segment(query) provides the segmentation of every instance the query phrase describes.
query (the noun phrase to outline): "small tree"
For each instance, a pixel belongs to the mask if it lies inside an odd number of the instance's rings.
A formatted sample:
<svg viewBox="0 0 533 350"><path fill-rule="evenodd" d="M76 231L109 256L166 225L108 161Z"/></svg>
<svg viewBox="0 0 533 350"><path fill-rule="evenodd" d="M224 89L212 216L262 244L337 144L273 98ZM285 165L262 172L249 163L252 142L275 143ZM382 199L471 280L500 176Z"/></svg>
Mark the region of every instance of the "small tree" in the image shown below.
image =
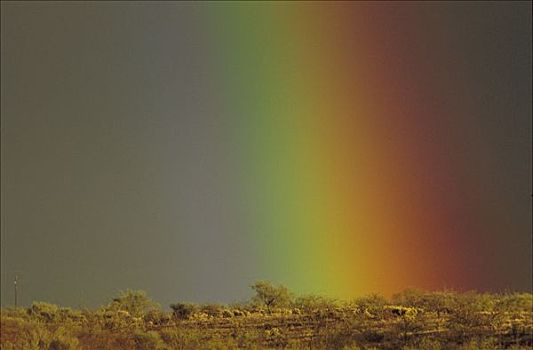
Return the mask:
<svg viewBox="0 0 533 350"><path fill-rule="evenodd" d="M159 310L159 304L155 303L148 297L144 291L140 290L132 291L133 290L128 290L120 293L118 297L114 298L113 300L105 309L109 311L119 311L119 310L128 312L132 317L142 317L146 313L151 310Z"/></svg>
<svg viewBox="0 0 533 350"><path fill-rule="evenodd" d="M256 293L252 300L252 302L258 303L267 307L267 309L270 313L273 307L287 307L291 304L292 298L292 293L288 289L288 288L282 285L275 286L271 282L265 281L256 281L251 287Z"/></svg>

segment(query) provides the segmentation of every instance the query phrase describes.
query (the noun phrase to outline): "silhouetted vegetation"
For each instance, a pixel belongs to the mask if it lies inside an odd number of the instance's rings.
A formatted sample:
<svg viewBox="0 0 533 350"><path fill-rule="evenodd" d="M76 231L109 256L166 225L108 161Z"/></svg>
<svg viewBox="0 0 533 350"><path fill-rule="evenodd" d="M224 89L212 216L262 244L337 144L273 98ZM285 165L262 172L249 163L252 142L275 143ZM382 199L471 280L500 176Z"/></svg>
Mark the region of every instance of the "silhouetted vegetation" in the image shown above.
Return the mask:
<svg viewBox="0 0 533 350"><path fill-rule="evenodd" d="M76 310L42 302L35 302L28 308L2 308L0 346L4 350L21 349L25 350L136 349L340 349L348 350L367 349L439 350L450 349L530 349L533 344L533 293L488 294L484 293L428 292L410 289L386 299L376 294L347 301L337 300L315 295L295 296L284 286L259 281L251 286L255 293L249 302L230 305L214 304L198 304L178 302L170 305L172 312L164 311L141 291L126 291L101 308L93 310Z"/></svg>

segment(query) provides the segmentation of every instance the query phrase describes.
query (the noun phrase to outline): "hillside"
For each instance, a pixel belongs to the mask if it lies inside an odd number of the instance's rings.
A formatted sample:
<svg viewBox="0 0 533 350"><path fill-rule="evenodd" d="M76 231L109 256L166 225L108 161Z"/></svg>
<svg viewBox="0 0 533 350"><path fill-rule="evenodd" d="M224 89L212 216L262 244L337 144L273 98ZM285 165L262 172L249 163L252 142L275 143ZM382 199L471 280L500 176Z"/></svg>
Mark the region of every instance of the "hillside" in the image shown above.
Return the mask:
<svg viewBox="0 0 533 350"><path fill-rule="evenodd" d="M248 303L229 305L177 303L171 305L172 312L164 312L141 291L126 291L105 306L95 310L75 310L37 301L27 308L8 308L2 310L0 344L2 349L50 349L54 350L87 349L356 349L530 349L533 344L533 324L532 319L533 293L505 294L405 291L388 300L376 295L345 301L333 300L318 296L293 296L284 286L274 286L267 282L258 282L253 287L257 294Z"/></svg>

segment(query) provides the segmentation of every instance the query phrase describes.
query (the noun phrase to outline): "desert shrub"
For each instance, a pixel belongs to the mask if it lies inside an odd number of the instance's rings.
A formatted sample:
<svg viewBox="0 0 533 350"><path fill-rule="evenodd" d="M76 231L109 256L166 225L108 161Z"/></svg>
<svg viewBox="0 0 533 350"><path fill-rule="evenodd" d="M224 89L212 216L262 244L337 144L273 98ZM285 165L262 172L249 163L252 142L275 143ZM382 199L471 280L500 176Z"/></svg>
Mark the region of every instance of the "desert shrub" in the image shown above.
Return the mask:
<svg viewBox="0 0 533 350"><path fill-rule="evenodd" d="M442 314L450 312L455 306L457 301L458 295L454 291L431 292L427 292L416 289L408 289L392 296L392 302L403 306L412 307L422 310L425 312L432 312L437 314L437 318L440 318Z"/></svg>
<svg viewBox="0 0 533 350"><path fill-rule="evenodd" d="M61 350L76 350L80 348L78 340L76 336L77 329L70 327L63 326L55 327L49 327L40 320L36 321L20 319L2 319L1 327L0 348L5 349L14 348L12 349L35 350L40 349Z"/></svg>
<svg viewBox="0 0 533 350"><path fill-rule="evenodd" d="M443 349L443 347L441 343L438 339L436 339L429 337L424 337L420 339L416 345L417 346L410 347L414 350L439 350Z"/></svg>
<svg viewBox="0 0 533 350"><path fill-rule="evenodd" d="M379 295L375 294L371 294L371 295L355 299L353 303L358 310L370 317L383 318L384 306L388 304L388 301L383 297Z"/></svg>
<svg viewBox="0 0 533 350"><path fill-rule="evenodd" d="M49 337L49 341L48 350L75 350L80 349L79 341L76 335L76 329L66 326L60 326L51 332Z"/></svg>
<svg viewBox="0 0 533 350"><path fill-rule="evenodd" d="M214 350L232 350L238 348L236 340L232 338L228 337L223 337L217 334L212 337L204 341L199 349Z"/></svg>
<svg viewBox="0 0 533 350"><path fill-rule="evenodd" d="M92 322L94 322L91 326L96 326L101 329L110 330L117 330L125 328L129 326L133 326L138 325L140 319L131 317L128 312L120 310L115 310L113 311L102 309L96 311L94 317L91 318Z"/></svg>
<svg viewBox="0 0 533 350"><path fill-rule="evenodd" d="M249 329L247 330L242 330L237 332L234 337L236 344L239 349L249 349L247 350L259 349L260 344L264 341L259 331L254 329Z"/></svg>
<svg viewBox="0 0 533 350"><path fill-rule="evenodd" d="M257 281L250 287L255 291L256 295L252 299L252 303L258 304L266 307L269 312L274 308L284 308L289 307L292 301L292 294L285 286L281 285L276 286L271 283L267 281Z"/></svg>
<svg viewBox="0 0 533 350"><path fill-rule="evenodd" d="M355 340L353 334L350 330L343 329L339 330L334 330L328 333L324 338L324 342L323 346L327 349L342 349L346 348L350 349L356 346Z"/></svg>
<svg viewBox="0 0 533 350"><path fill-rule="evenodd" d="M135 344L131 330L113 331L102 329L92 328L83 329L77 334L83 349L90 349L129 350L135 349Z"/></svg>
<svg viewBox="0 0 533 350"><path fill-rule="evenodd" d="M190 318L194 313L198 311L198 305L191 303L174 303L176 304L171 304L170 307L173 311L173 314L176 319L183 320Z"/></svg>
<svg viewBox="0 0 533 350"><path fill-rule="evenodd" d="M154 331L149 331L145 332L141 330L138 330L133 333L133 338L135 345L135 349L140 350L157 350L165 348L165 344L158 333Z"/></svg>
<svg viewBox="0 0 533 350"><path fill-rule="evenodd" d="M267 342L270 346L277 347L284 347L288 344L288 339L287 335L285 331L279 327L271 327L269 328L264 330L264 332L262 336L264 341Z"/></svg>
<svg viewBox="0 0 533 350"><path fill-rule="evenodd" d="M199 306L199 311L204 313L209 316L214 317L219 317L223 314L222 313L225 308L223 305L218 304L206 303L208 304L203 304Z"/></svg>
<svg viewBox="0 0 533 350"><path fill-rule="evenodd" d="M81 311L79 310L74 310L70 308L61 308L59 309L60 321L63 323L67 322L71 322L80 323L84 321L84 317Z"/></svg>
<svg viewBox="0 0 533 350"><path fill-rule="evenodd" d="M502 348L498 345L498 344L495 338L476 338L470 340L462 345L458 346L457 350L497 350Z"/></svg>
<svg viewBox="0 0 533 350"><path fill-rule="evenodd" d="M70 350L79 349L79 343L78 339L74 337L70 337L66 338L62 337L62 338L51 340L49 347L48 345L48 350Z"/></svg>
<svg viewBox="0 0 533 350"><path fill-rule="evenodd" d="M400 306L415 308L427 311L435 311L442 308L435 302L443 300L441 297L431 293L416 289L407 289L392 296L392 303Z"/></svg>
<svg viewBox="0 0 533 350"><path fill-rule="evenodd" d="M418 332L424 329L424 323L415 317L414 318L410 317L403 316L398 322L394 323L392 328L394 333L395 338L402 340L405 344L409 339L409 335L415 332Z"/></svg>
<svg viewBox="0 0 533 350"><path fill-rule="evenodd" d="M146 324L157 325L164 325L168 324L171 320L171 316L166 312L164 312L160 310L150 310L143 316L143 320Z"/></svg>
<svg viewBox="0 0 533 350"><path fill-rule="evenodd" d="M83 321L83 316L81 312L77 310L73 310L70 308L60 307L56 305L44 302L34 302L26 311L26 316L21 317L27 319L32 319L37 321L49 323L59 323L63 324L72 323L79 323ZM17 313L21 314L21 309Z"/></svg>
<svg viewBox="0 0 533 350"><path fill-rule="evenodd" d="M477 294L473 292L457 294L455 299L447 321L447 325L455 337L457 342L461 343L468 339L468 335L477 330L494 326L495 317L497 314L493 312L494 304L494 298L487 294Z"/></svg>
<svg viewBox="0 0 533 350"><path fill-rule="evenodd" d="M173 329L163 329L160 333L161 339L172 349L180 350L183 349L196 349L200 348L204 344L203 340L202 331L197 329L188 329L177 328Z"/></svg>
<svg viewBox="0 0 533 350"><path fill-rule="evenodd" d="M234 315L232 311L228 309L223 309L222 312L221 316L224 318L230 318L234 316Z"/></svg>
<svg viewBox="0 0 533 350"><path fill-rule="evenodd" d="M385 338L385 334L381 330L367 329L362 332L363 339L367 342L374 343L380 342Z"/></svg>
<svg viewBox="0 0 533 350"><path fill-rule="evenodd" d="M30 320L2 317L0 325L1 332L0 333L0 349L7 349L11 348L16 349L22 349L35 350L40 349L40 344L41 334L46 334L48 332L42 323L35 322Z"/></svg>
<svg viewBox="0 0 533 350"><path fill-rule="evenodd" d="M46 322L50 322L59 321L61 317L59 310L61 309L56 305L44 302L33 302L31 306L28 310L28 314L32 317Z"/></svg>
<svg viewBox="0 0 533 350"><path fill-rule="evenodd" d="M520 315L525 314L529 319L530 324L531 322L531 318L533 315L533 294L527 293L514 293L508 294L501 295L495 302L494 308L499 312L504 312L513 314L515 318Z"/></svg>
<svg viewBox="0 0 533 350"><path fill-rule="evenodd" d="M29 315L27 310L25 308L21 307L9 307L1 309L1 317L4 318L10 318L25 319L29 319Z"/></svg>
<svg viewBox="0 0 533 350"><path fill-rule="evenodd" d="M147 312L151 310L159 310L159 305L151 300L146 294L146 292L140 290L134 291L131 290L121 291L118 297L114 298L111 303L107 305L104 309L107 311L125 311L129 313L132 317L141 317Z"/></svg>
<svg viewBox="0 0 533 350"><path fill-rule="evenodd" d="M426 298L429 293L427 293L421 290L415 289L406 289L399 293L393 295L391 299L393 303L404 306L417 307L426 307Z"/></svg>
<svg viewBox="0 0 533 350"><path fill-rule="evenodd" d="M317 295L306 295L302 296L296 297L292 303L292 307L302 310L307 313L323 309L334 309L337 305L335 300L331 298L326 297Z"/></svg>

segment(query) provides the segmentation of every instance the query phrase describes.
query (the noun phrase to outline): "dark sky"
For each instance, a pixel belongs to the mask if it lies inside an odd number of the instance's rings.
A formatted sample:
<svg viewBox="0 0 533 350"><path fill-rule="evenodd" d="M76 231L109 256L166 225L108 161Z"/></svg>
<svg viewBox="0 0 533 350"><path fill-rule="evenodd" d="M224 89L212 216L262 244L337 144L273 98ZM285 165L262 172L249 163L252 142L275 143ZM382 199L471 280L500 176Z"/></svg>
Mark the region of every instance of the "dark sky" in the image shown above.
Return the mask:
<svg viewBox="0 0 533 350"><path fill-rule="evenodd" d="M159 300L169 302L178 298L200 300L237 299L246 295L249 281L258 278L234 261L240 248L229 236L238 230L228 207L220 204L231 192L221 168L225 162L222 145L217 144L217 115L205 92L211 88L204 58L208 56L202 45L201 18L193 7L176 4L171 6L132 4L2 3L2 304L12 301L12 277L17 272L21 281L22 302L28 303L35 299L72 305L101 303L125 288L145 289ZM223 291L213 288L223 282Z"/></svg>
<svg viewBox="0 0 533 350"><path fill-rule="evenodd" d="M12 282L15 275L20 277L21 303L41 300L72 306L94 306L106 302L120 290L128 288L145 290L164 305L177 300L208 301L232 301L249 297L249 282L264 276L254 262L251 244L245 237L239 218L244 204L233 198L236 184L233 178L236 159L228 152L220 134L225 122L218 111L220 102L211 98L216 88L210 62L205 6L181 3L149 4L140 2L88 3L2 2L1 71L1 254L1 306L12 304ZM513 100L519 118L498 118L498 125L490 128L495 139L502 140L531 135L531 96L517 98L510 93L517 87L524 92L531 86L531 16L518 9L512 13L519 25L500 23L498 30L523 57L510 57L505 50L497 52L482 45L465 48L465 60L489 57L495 66L508 65L511 77L494 75L488 80L481 70L478 83L496 99L497 114ZM506 160L509 171L502 180L516 184L510 193L500 193L502 202L518 206L517 227L523 228L518 243L531 243L531 215L524 215L524 207L532 204L515 198L531 191L531 142L529 138L529 144L508 142L512 156ZM451 26L465 21L455 11L441 21ZM522 253L520 277L532 269ZM515 288L527 288L528 281L521 279L514 283ZM465 14L476 20L483 7ZM458 38L467 26L453 28ZM474 102L482 109L483 100Z"/></svg>

